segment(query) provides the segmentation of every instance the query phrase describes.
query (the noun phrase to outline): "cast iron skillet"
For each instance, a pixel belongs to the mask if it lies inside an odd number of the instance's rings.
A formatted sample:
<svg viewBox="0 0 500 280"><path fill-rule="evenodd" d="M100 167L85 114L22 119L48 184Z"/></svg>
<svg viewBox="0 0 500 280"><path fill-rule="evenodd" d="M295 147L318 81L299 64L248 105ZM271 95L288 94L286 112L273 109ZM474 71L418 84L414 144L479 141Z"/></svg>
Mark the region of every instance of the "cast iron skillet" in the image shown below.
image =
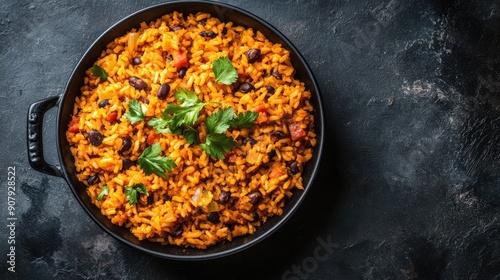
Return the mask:
<svg viewBox="0 0 500 280"><path fill-rule="evenodd" d="M139 11L121 20L101 35L86 52L75 68L69 80L64 95L51 97L31 104L28 114L28 124L27 128L29 164L37 171L64 178L69 185L77 200L94 221L113 237L135 248L158 257L180 260L197 260L208 259L225 256L238 252L255 244L268 236L282 225L297 209L311 187L318 169L323 146L324 120L320 94L314 77L306 62L289 40L272 26L256 16L236 7L225 4L205 1L181 1L156 5ZM72 115L75 97L79 95L86 69L91 67L107 44L115 38L123 35L132 28L138 28L141 22L149 22L174 11L181 12L185 15L201 11L209 13L223 21L232 21L235 25L239 25L262 32L271 42L280 43L291 52L290 56L296 71L296 77L304 82L312 94L312 102L314 107L315 129L319 143L314 148L313 157L305 166L303 172L304 191L295 191L294 195L286 203L283 215L272 217L265 223L252 235L235 238L230 242L224 242L204 250L166 245L145 241L139 241L128 229L112 224L91 201L86 192L85 186L77 180L74 163L65 134ZM46 111L54 106L58 106L57 121L57 148L60 166L48 164L43 158L42 133L43 117Z"/></svg>

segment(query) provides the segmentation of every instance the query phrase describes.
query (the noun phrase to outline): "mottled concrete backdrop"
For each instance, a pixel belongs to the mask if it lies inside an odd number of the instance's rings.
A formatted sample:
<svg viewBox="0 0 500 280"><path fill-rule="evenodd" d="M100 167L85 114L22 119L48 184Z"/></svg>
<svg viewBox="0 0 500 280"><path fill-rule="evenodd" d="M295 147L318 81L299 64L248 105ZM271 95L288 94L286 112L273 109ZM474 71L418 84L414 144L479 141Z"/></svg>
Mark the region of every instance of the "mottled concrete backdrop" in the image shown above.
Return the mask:
<svg viewBox="0 0 500 280"><path fill-rule="evenodd" d="M33 171L27 163L26 135L27 107L37 100L62 94L71 72L88 47L103 31L128 14L161 1L21 1L7 0L0 3L0 225L0 279L459 279L500 279L500 2L491 0L476 1L456 0L406 0L226 1L261 17L283 32L297 47L309 63L319 83L326 113L327 145L319 176L301 208L283 227L266 240L243 252L221 259L188 263L158 259L132 249L109 236L91 220L77 202L65 181ZM44 124L46 159L56 164L55 133L55 109L45 116ZM9 228L8 196L15 198L15 230ZM9 240L15 240L15 273L9 271L11 255ZM15 193L8 194L8 185L15 185Z"/></svg>

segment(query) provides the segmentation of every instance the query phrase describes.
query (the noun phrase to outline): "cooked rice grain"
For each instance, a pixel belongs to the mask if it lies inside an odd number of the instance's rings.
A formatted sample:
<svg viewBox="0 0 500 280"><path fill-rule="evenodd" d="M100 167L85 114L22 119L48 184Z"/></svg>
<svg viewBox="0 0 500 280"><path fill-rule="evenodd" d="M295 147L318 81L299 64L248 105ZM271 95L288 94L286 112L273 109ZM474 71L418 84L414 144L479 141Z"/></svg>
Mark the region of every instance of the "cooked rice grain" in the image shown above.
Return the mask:
<svg viewBox="0 0 500 280"><path fill-rule="evenodd" d="M295 160L300 170L311 157L316 141L313 126L311 95L302 82L294 79L294 69L290 61L289 52L280 45L269 41L258 31L222 22L206 13L191 14L187 16L174 12L148 24L142 22L140 27L109 43L95 64L103 68L109 76L105 82L88 71L79 97L75 100L73 120L66 135L74 158L78 178L87 188L87 192L96 206L115 224L127 227L138 239L203 249L225 240L230 241L237 236L251 234L271 216L282 214L286 199L292 195L292 189L303 189L301 173L292 174L288 165ZM196 93L202 102L215 101L222 105L207 104L200 113L200 118L196 125L200 139L206 139L206 128L201 123L219 107L233 106L236 114L258 109L259 115L253 128L228 131L226 135L233 137L238 145L221 160L211 158L197 145L188 144L182 135L161 134L159 140L163 155L169 156L177 164L166 180L154 174L146 175L137 164L124 171L122 161L126 156L135 162L148 145L146 139L153 129L147 125L147 120L160 116L167 104L176 103L173 93L181 87ZM238 81L230 86L216 83L211 67L213 61L222 56L228 56L239 75ZM146 120L131 124L124 116L130 100L138 100L145 112ZM139 183L145 184L149 195L139 195L138 204L130 205L125 194L125 187ZM180 79L172 56L177 51L187 51L189 65L185 76ZM207 200L216 202L219 222L210 221L207 217ZM102 144L96 147L88 141L88 132L93 129L98 130L103 136ZM296 123L306 132L305 136L291 140L289 123ZM146 89L138 90L130 85L128 79L134 75L148 84ZM166 99L162 100L155 97L162 83L168 83L171 89ZM260 49L259 61L249 63L245 53L252 48ZM237 84L249 81L255 88L248 93L236 92ZM119 152L126 137L132 140L131 149L123 154ZM262 195L260 202L253 206L248 195L257 191ZM212 31L218 35L214 38L200 37L201 31ZM87 179L97 173L99 182L89 186ZM227 204L220 201L221 192L231 193ZM108 185L108 194L96 200L104 185ZM204 203L193 200L193 195L204 195ZM278 130L287 136L281 139L271 135ZM142 63L136 66L131 63L134 57L140 57ZM98 102L109 99L109 105L100 108ZM106 119L112 111L116 116L116 122ZM257 143L241 143L248 137L255 139ZM172 31L173 26L182 26L179 30ZM268 91L267 86L273 86L274 93Z"/></svg>

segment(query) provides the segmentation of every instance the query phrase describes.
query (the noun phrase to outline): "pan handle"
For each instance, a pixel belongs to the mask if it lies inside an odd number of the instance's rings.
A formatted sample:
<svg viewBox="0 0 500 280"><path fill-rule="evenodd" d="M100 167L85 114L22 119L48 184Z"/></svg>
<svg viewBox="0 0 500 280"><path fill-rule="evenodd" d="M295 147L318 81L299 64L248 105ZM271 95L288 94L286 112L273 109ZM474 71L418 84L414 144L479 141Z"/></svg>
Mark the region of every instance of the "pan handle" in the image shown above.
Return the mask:
<svg viewBox="0 0 500 280"><path fill-rule="evenodd" d="M32 168L40 172L55 176L62 177L62 171L60 166L51 165L46 162L44 158L42 135L43 117L46 112L53 107L58 105L59 96L54 96L34 103L29 107L28 116L27 133L28 155L29 164L30 164Z"/></svg>

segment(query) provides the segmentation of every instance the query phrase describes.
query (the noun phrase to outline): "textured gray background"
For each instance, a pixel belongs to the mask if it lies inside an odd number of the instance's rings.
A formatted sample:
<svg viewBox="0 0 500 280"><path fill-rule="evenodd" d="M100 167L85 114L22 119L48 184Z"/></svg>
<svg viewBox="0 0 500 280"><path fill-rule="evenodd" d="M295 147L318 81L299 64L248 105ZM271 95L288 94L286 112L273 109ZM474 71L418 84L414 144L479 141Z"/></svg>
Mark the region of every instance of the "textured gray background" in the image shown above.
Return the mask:
<svg viewBox="0 0 500 280"><path fill-rule="evenodd" d="M26 115L29 104L44 98L63 94L69 76L84 52L101 33L125 16L159 1L28 1L7 0L0 3L0 148L0 279L376 279L500 279L500 146L499 141L500 121L500 1L425 0L421 1L386 0L374 1L335 0L297 1L222 1L240 7L263 18L285 34L303 54L317 78L322 93L326 115L327 147L316 183L298 212L285 225L269 238L248 250L226 258L188 263L158 259L139 252L111 238L88 217L62 179L41 174L31 169L27 163L26 140ZM7 169L10 165L16 168L16 273L7 272ZM57 163L55 148L55 109L45 116L45 148L48 162Z"/></svg>

